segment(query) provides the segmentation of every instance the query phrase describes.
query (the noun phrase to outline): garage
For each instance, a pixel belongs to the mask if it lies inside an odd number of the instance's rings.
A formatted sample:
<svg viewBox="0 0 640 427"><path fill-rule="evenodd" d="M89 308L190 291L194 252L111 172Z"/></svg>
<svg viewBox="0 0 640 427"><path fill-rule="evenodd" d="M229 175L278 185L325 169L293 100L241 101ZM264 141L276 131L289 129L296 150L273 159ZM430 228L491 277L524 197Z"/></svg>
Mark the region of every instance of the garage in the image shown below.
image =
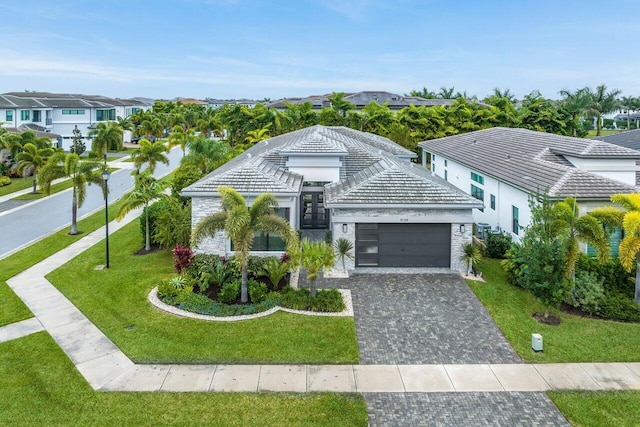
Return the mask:
<svg viewBox="0 0 640 427"><path fill-rule="evenodd" d="M451 260L451 224L409 223L358 223L356 227L356 243L355 247L356 259L356 267L428 267L449 268Z"/></svg>

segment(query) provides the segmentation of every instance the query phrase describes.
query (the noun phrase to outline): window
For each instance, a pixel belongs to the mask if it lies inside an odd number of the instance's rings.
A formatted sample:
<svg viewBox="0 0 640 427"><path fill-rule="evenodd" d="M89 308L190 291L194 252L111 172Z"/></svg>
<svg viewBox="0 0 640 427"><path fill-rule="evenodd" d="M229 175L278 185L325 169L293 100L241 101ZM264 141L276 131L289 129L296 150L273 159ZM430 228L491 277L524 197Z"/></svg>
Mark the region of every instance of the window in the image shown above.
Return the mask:
<svg viewBox="0 0 640 427"><path fill-rule="evenodd" d="M432 162L431 167L431 171L435 173L436 169L436 167L435 162Z"/></svg>
<svg viewBox="0 0 640 427"><path fill-rule="evenodd" d="M11 110L7 110L6 113L6 121L8 122L12 122L13 120L13 111Z"/></svg>
<svg viewBox="0 0 640 427"><path fill-rule="evenodd" d="M32 121L35 122L40 122L41 120L41 111L39 110L34 110L33 113L33 117Z"/></svg>
<svg viewBox="0 0 640 427"><path fill-rule="evenodd" d="M444 174L444 178L447 182L448 180L448 172L445 168Z"/></svg>
<svg viewBox="0 0 640 427"><path fill-rule="evenodd" d="M21 110L21 119L22 121L26 121L30 120L30 111L28 110Z"/></svg>
<svg viewBox="0 0 640 427"><path fill-rule="evenodd" d="M285 251L285 243L281 237L277 235L261 232L257 232L256 231L251 251ZM274 214L289 221L289 208L276 208ZM233 250L233 241L230 249Z"/></svg>
<svg viewBox="0 0 640 427"><path fill-rule="evenodd" d="M480 188L475 186L476 185L471 184L471 193L472 197L473 197L484 202L484 190Z"/></svg>
<svg viewBox="0 0 640 427"><path fill-rule="evenodd" d="M115 120L115 109L100 109L96 110L96 121L100 121Z"/></svg>
<svg viewBox="0 0 640 427"><path fill-rule="evenodd" d="M74 110L68 109L64 109L66 110L62 110L62 114L65 115L83 115L85 114L85 110L83 109L72 109Z"/></svg>
<svg viewBox="0 0 640 427"><path fill-rule="evenodd" d="M490 197L490 206L492 210L495 210L496 208L496 199L495 195L491 194Z"/></svg>
<svg viewBox="0 0 640 427"><path fill-rule="evenodd" d="M471 179L476 182L480 184L484 184L484 177L473 172L471 172Z"/></svg>
<svg viewBox="0 0 640 427"><path fill-rule="evenodd" d="M517 235L519 234L519 210L516 206L512 206L512 232Z"/></svg>

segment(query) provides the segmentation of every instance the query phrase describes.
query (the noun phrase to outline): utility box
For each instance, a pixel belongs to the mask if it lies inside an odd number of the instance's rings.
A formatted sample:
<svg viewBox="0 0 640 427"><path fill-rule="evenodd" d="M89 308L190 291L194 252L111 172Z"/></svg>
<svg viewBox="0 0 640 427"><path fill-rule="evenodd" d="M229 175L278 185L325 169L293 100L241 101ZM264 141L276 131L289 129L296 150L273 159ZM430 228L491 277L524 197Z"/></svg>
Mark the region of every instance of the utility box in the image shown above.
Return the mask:
<svg viewBox="0 0 640 427"><path fill-rule="evenodd" d="M532 335L532 349L536 352L542 352L543 350L543 339L541 335L536 333L535 333L533 334Z"/></svg>

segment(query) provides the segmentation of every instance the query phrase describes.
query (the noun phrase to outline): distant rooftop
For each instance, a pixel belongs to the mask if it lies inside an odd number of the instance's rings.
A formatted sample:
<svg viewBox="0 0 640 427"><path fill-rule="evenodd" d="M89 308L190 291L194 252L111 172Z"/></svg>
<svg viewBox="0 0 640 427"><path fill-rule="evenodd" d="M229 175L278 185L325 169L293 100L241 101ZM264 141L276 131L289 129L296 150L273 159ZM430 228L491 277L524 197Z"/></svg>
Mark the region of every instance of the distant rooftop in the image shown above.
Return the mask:
<svg viewBox="0 0 640 427"><path fill-rule="evenodd" d="M5 109L26 108L24 109L51 108L94 108L122 106L144 106L149 105L137 99L129 99L111 98L99 95L65 94L58 94L46 92L10 92L0 95L0 108Z"/></svg>

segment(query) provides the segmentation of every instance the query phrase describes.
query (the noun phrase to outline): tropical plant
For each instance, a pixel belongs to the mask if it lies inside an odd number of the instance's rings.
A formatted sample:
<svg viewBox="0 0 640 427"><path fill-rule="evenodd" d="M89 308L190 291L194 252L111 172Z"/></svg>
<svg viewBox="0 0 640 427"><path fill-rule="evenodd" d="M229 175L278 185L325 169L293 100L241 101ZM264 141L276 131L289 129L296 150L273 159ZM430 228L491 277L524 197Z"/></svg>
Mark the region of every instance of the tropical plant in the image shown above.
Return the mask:
<svg viewBox="0 0 640 427"><path fill-rule="evenodd" d="M572 136L577 137L580 126L579 118L586 112L589 101L588 91L584 88L578 89L572 92L566 89L561 90L559 93L563 98L561 105L571 117L571 122L569 127L572 133Z"/></svg>
<svg viewBox="0 0 640 427"><path fill-rule="evenodd" d="M221 199L222 211L208 215L197 223L192 234L192 242L195 247L207 237L213 237L218 231L224 231L232 243L235 254L235 260L241 270L241 303L248 303L248 297L247 283L248 277L248 260L254 238L254 231L277 234L285 241L289 253L297 249L297 233L293 230L288 221L274 214L274 208L279 205L276 199L271 193L264 193L256 197L252 205L248 207L242 195L230 187L221 186L217 189Z"/></svg>
<svg viewBox="0 0 640 427"><path fill-rule="evenodd" d="M308 239L303 239L301 245L301 250L299 254L300 265L308 271L307 279L309 280L309 290L312 296L316 297L316 280L320 270L333 267L335 260L335 255L332 247L325 242L319 241L311 241Z"/></svg>
<svg viewBox="0 0 640 427"><path fill-rule="evenodd" d="M585 89L588 94L589 100L587 106L589 111L596 119L596 135L600 137L602 128L602 117L607 114L615 110L618 106L617 96L622 92L620 90L614 89L607 92L607 88L604 84L597 86L594 91L587 87Z"/></svg>
<svg viewBox="0 0 640 427"><path fill-rule="evenodd" d="M467 276L471 275L472 269L480 260L482 256L479 246L473 242L469 242L464 244L462 248L462 255L460 256L460 260L466 263L467 267L466 272Z"/></svg>
<svg viewBox="0 0 640 427"><path fill-rule="evenodd" d="M290 270L290 266L288 262L282 262L276 258L271 258L264 264L260 273L262 276L266 276L272 284L274 290L277 290L279 284L289 271Z"/></svg>
<svg viewBox="0 0 640 427"><path fill-rule="evenodd" d="M181 200L174 197L166 197L163 201L162 209L155 213L155 221L151 228L152 240L164 248L169 248L177 245L188 246L190 242L191 232L191 202L183 203Z"/></svg>
<svg viewBox="0 0 640 427"><path fill-rule="evenodd" d="M263 128L247 132L247 135L244 141L251 146L261 141L265 140L269 138L269 126Z"/></svg>
<svg viewBox="0 0 640 427"><path fill-rule="evenodd" d="M185 129L179 125L175 125L172 130L168 137L168 144L170 148L176 146L180 146L183 153L183 157L185 156L188 143L191 140L195 137L193 129Z"/></svg>
<svg viewBox="0 0 640 427"><path fill-rule="evenodd" d="M146 208L145 221L146 228L145 243L145 250L150 252L151 246L148 206L153 200L165 198L164 189L164 184L157 181L149 171L145 171L135 176L135 186L133 191L128 195L118 211L116 217L117 220L122 220L126 214L135 209L142 207Z"/></svg>
<svg viewBox="0 0 640 427"><path fill-rule="evenodd" d="M339 92L340 93L333 92L331 96L327 97L332 109L337 113L338 113L344 118L346 118L348 111L352 110L356 107L349 101L345 100L345 93Z"/></svg>
<svg viewBox="0 0 640 427"><path fill-rule="evenodd" d="M17 170L18 172L23 174L23 176L27 176L30 171L33 171L33 193L36 193L37 187L37 174L46 163L49 156L51 156L55 151L51 148L37 148L33 143L28 143L23 146L23 151L17 154L15 159L19 162Z"/></svg>
<svg viewBox="0 0 640 427"><path fill-rule="evenodd" d="M69 234L74 235L79 233L77 226L77 211L82 205L86 197L87 184L97 184L101 186L104 194L107 190L99 169L102 166L97 162L81 161L77 153L72 153L66 154L62 152L55 152L48 160L38 176L38 182L41 186L46 194L50 195L52 181L59 178L70 178L72 185L72 222Z"/></svg>
<svg viewBox="0 0 640 427"><path fill-rule="evenodd" d="M225 263L220 260L216 260L213 264L206 264L201 266L199 270L199 285L201 292L205 292L209 288L211 284L221 287L231 278L233 277L232 273Z"/></svg>
<svg viewBox="0 0 640 427"><path fill-rule="evenodd" d="M99 157L104 157L106 160L107 150L117 151L121 150L123 142L122 137L123 137L122 130L115 122L101 122L96 125L96 127L89 132L88 137L93 139L92 144L92 151Z"/></svg>
<svg viewBox="0 0 640 427"><path fill-rule="evenodd" d="M442 86L439 91L437 95L438 98L445 99L452 99L455 89L453 86L449 88Z"/></svg>
<svg viewBox="0 0 640 427"><path fill-rule="evenodd" d="M189 152L181 161L181 166L195 166L204 174L210 172L216 168L223 164L233 156L234 150L225 141L215 141L202 137L193 140L189 141L187 147Z"/></svg>
<svg viewBox="0 0 640 427"><path fill-rule="evenodd" d="M354 247L353 243L349 240L345 238L338 238L334 244L334 251L337 257L342 263L343 271L346 271L346 259L353 260L354 256L352 253Z"/></svg>
<svg viewBox="0 0 640 427"><path fill-rule="evenodd" d="M167 154L166 154L169 150L165 144L160 141L153 143L146 139L142 139L139 143L139 147L132 152L131 157L136 167L138 174L143 164L148 163L148 168L152 174L154 172L158 162L168 165L169 161Z"/></svg>

